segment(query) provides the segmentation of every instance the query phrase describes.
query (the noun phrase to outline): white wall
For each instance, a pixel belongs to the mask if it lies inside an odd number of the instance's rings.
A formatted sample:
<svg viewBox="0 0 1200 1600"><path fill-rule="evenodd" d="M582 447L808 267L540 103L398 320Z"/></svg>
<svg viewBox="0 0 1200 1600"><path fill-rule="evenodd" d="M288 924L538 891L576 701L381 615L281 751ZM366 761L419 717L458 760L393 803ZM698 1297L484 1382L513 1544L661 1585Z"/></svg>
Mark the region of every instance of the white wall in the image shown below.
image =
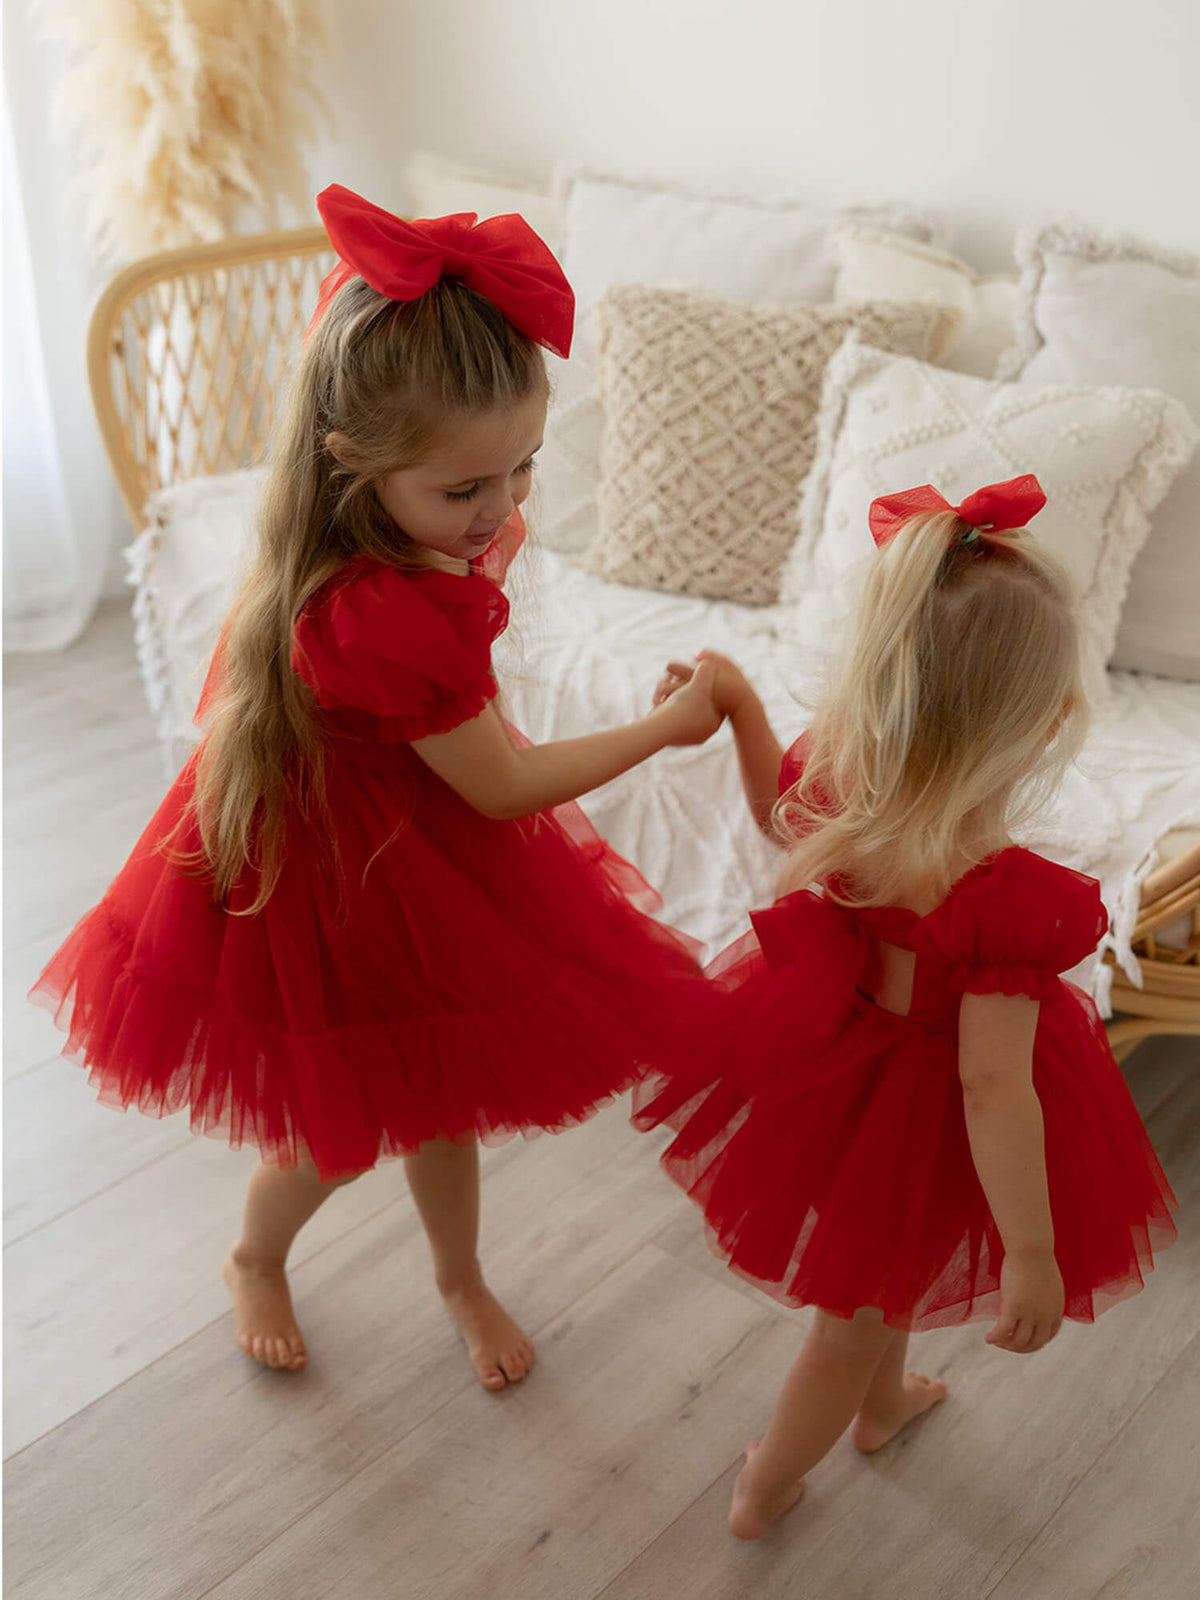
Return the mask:
<svg viewBox="0 0 1200 1600"><path fill-rule="evenodd" d="M948 211L954 243L981 269L1004 267L1020 219L1072 213L1101 227L1131 230L1171 246L1200 250L1200 101L1193 83L1200 63L1200 4L1189 0L746 0L332 0L333 34L327 85L338 128L313 165L313 191L336 179L400 210L407 202L401 171L409 151L421 145L528 180L546 181L557 158L666 175L715 189L756 189L838 201L907 197ZM14 2L5 11L6 79L12 99L44 351L72 514L92 564L108 549L110 584L119 584L115 548L129 533L107 474L87 395L83 351L88 303L105 273L86 260L66 186L73 164L50 128L49 105L62 58L39 40L28 5Z"/></svg>
<svg viewBox="0 0 1200 1600"><path fill-rule="evenodd" d="M337 0L335 25L339 38L329 71L339 135L317 164L315 188L335 179L399 208L406 199L399 168L411 147L424 146L531 179L544 179L558 157L653 171L719 188L775 190L836 200L904 196L948 210L955 243L981 268L1002 268L1021 217L1074 215L1102 227L1134 231L1167 245L1200 250L1200 5L1188 0L686 0Z"/></svg>

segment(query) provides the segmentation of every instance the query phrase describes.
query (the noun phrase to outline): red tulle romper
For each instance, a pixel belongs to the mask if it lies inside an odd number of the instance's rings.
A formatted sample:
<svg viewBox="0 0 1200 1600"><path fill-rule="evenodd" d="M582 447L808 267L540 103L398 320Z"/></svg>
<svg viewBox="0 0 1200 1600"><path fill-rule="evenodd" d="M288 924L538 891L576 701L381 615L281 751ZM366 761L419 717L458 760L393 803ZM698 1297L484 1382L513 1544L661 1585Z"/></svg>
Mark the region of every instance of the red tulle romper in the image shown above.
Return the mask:
<svg viewBox="0 0 1200 1600"><path fill-rule="evenodd" d="M294 630L293 666L314 690L327 736L326 782L338 863L325 835L291 815L282 876L262 911L236 916L215 907L205 880L183 874L159 846L174 830L193 786L195 757L186 765L114 883L49 962L35 989L70 1030L66 1052L86 1064L103 1100L161 1115L189 1106L192 1128L257 1145L264 1157L288 1165L307 1149L324 1177L346 1174L436 1137L473 1135L494 1143L517 1132L565 1129L631 1083L662 1048L699 984L695 944L642 913L658 899L636 870L607 847L575 804L512 822L484 818L438 778L410 748L410 741L451 729L480 713L496 693L489 653L510 612L498 581L524 534L518 513L470 574L406 573L363 557L349 562L310 602ZM251 904L255 885L249 872L230 909Z"/></svg>
<svg viewBox="0 0 1200 1600"><path fill-rule="evenodd" d="M787 1305L811 1304L840 1315L876 1306L897 1329L924 1329L997 1313L1003 1247L971 1159L958 1068L958 1014L963 993L1025 995L1040 1001L1032 1076L1044 1115L1046 1163L1057 1260L1065 1283L1066 1316L1084 1321L1141 1286L1153 1251L1174 1239L1173 1197L1088 997L1058 976L1092 952L1107 923L1095 880L1014 846L969 871L925 917L898 907L847 910L816 892L791 893L752 918L755 927L710 966L714 1015L686 1036L667 1076L646 1081L635 1092L635 1126L670 1125L677 1133L662 1159L669 1176L703 1209L713 1247L735 1271ZM915 952L911 1011L900 1017L873 1003L879 941ZM781 793L800 775L800 744L783 761Z"/></svg>

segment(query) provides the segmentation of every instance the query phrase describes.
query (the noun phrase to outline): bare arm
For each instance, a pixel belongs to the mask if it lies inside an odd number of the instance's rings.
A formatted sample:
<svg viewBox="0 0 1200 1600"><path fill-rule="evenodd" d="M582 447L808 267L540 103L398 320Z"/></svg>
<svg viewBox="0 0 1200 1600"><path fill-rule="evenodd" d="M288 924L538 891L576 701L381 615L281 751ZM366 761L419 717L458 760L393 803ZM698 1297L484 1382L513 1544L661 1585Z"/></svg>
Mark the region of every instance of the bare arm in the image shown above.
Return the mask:
<svg viewBox="0 0 1200 1600"><path fill-rule="evenodd" d="M713 667L694 677L686 692L632 723L579 738L520 748L513 744L492 704L478 716L447 733L414 741L412 748L443 781L479 812L494 819L511 819L542 811L591 791L669 745L702 743L719 727L723 717L712 702Z"/></svg>
<svg viewBox="0 0 1200 1600"><path fill-rule="evenodd" d="M1032 1060L1039 1002L1020 996L966 994L961 1002L959 1034L959 1068L967 1129L974 1164L1004 1246L1000 1314L986 1341L999 1347L1025 1354L1041 1347L1057 1333L1062 1320L1064 1300L1062 1281L1054 1258L1054 1239L1046 1173L1042 1108L1032 1081Z"/></svg>
<svg viewBox="0 0 1200 1600"><path fill-rule="evenodd" d="M704 662L712 663L716 669L713 697L718 710L730 719L734 734L743 788L748 806L758 827L776 846L781 844L771 826L772 811L778 797L778 786L783 750L770 724L760 698L734 662L713 652L701 652L696 663L671 662L655 693L655 704L662 704L689 682Z"/></svg>
<svg viewBox="0 0 1200 1600"><path fill-rule="evenodd" d="M775 834L771 823L772 812L779 795L779 777L783 751L757 694L747 683L747 694L730 714L746 801L759 829L777 846L782 847L782 842Z"/></svg>

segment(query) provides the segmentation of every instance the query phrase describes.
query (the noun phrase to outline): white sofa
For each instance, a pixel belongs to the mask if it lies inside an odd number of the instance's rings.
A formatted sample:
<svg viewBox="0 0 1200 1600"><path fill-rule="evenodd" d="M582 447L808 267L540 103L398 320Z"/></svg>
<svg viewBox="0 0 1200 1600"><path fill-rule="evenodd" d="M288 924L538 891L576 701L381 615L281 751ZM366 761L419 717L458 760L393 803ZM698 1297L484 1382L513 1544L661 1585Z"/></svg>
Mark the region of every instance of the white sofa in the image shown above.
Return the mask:
<svg viewBox="0 0 1200 1600"><path fill-rule="evenodd" d="M496 655L512 720L539 741L611 725L643 710L665 660L710 646L735 656L760 689L782 739L800 733L821 673L820 615L795 602L753 606L604 582L580 558L595 530L603 415L595 385L597 355L588 308L617 273L663 284L693 281L714 293L787 299L787 272L801 268L808 297L833 297L846 236L883 254L854 260L855 271L885 270L889 250L906 258L906 270L941 275L950 299L986 318L951 362L960 372L1004 342L993 320L1013 315L1018 278L979 280L940 249L939 223L900 205L816 218L791 201L758 218L757 264L744 291L747 249L738 245L738 201L711 201L707 221L676 191L630 183L625 232L617 224L622 180L575 174L559 181L559 216L577 231L561 245L565 264L581 292L580 359L572 379L560 372L543 481L531 523L542 535L512 573L513 625ZM1084 757L1026 842L1100 879L1113 922L1106 944L1078 973L1105 1011L1112 968L1098 958L1108 948L1134 983L1139 969L1130 945L1142 879L1156 860L1156 846L1170 831L1200 824L1200 682L1111 669ZM584 804L602 832L662 890L665 916L717 948L743 928L748 909L770 897L777 861L745 813L730 737L724 731L705 747L667 751L587 798ZM194 734L190 717L204 664L233 585L260 475L254 470L181 482L152 496L130 558L141 661L170 762L176 762ZM1186 606L1200 616L1200 585L1181 575L1186 594L1183 636L1177 628L1173 648L1186 650ZM441 209L427 162L415 209L422 215ZM647 234L650 219L678 233L654 237L645 263L635 260L632 241ZM591 212L579 205L580 182L593 184ZM919 476L936 478L937 452ZM1200 626L1195 645L1200 680Z"/></svg>

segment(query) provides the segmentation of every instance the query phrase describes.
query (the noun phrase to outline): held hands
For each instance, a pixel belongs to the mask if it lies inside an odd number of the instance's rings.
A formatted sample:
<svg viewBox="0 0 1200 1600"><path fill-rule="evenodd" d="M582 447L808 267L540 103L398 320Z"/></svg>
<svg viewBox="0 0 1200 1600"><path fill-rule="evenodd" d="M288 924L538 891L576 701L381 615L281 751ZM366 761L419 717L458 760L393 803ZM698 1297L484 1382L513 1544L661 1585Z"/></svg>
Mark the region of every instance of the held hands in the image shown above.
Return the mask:
<svg viewBox="0 0 1200 1600"><path fill-rule="evenodd" d="M661 719L671 726L666 742L671 745L702 744L721 726L725 714L717 705L715 691L717 668L715 663L699 659L693 668L673 663L667 674L659 683L654 692L652 717Z"/></svg>
<svg viewBox="0 0 1200 1600"><path fill-rule="evenodd" d="M705 666L712 666L712 702L722 718L735 715L745 696L753 692L741 669L730 659L710 651L701 651L692 663L669 662L665 672L655 689L653 702L655 706L662 705L686 686L692 684Z"/></svg>
<svg viewBox="0 0 1200 1600"><path fill-rule="evenodd" d="M1065 1299L1063 1281L1051 1251L1029 1257L1006 1255L1001 1268L1000 1281L1001 1311L984 1341L998 1348L1021 1354L1034 1352L1049 1342L1059 1331L1063 1318Z"/></svg>

